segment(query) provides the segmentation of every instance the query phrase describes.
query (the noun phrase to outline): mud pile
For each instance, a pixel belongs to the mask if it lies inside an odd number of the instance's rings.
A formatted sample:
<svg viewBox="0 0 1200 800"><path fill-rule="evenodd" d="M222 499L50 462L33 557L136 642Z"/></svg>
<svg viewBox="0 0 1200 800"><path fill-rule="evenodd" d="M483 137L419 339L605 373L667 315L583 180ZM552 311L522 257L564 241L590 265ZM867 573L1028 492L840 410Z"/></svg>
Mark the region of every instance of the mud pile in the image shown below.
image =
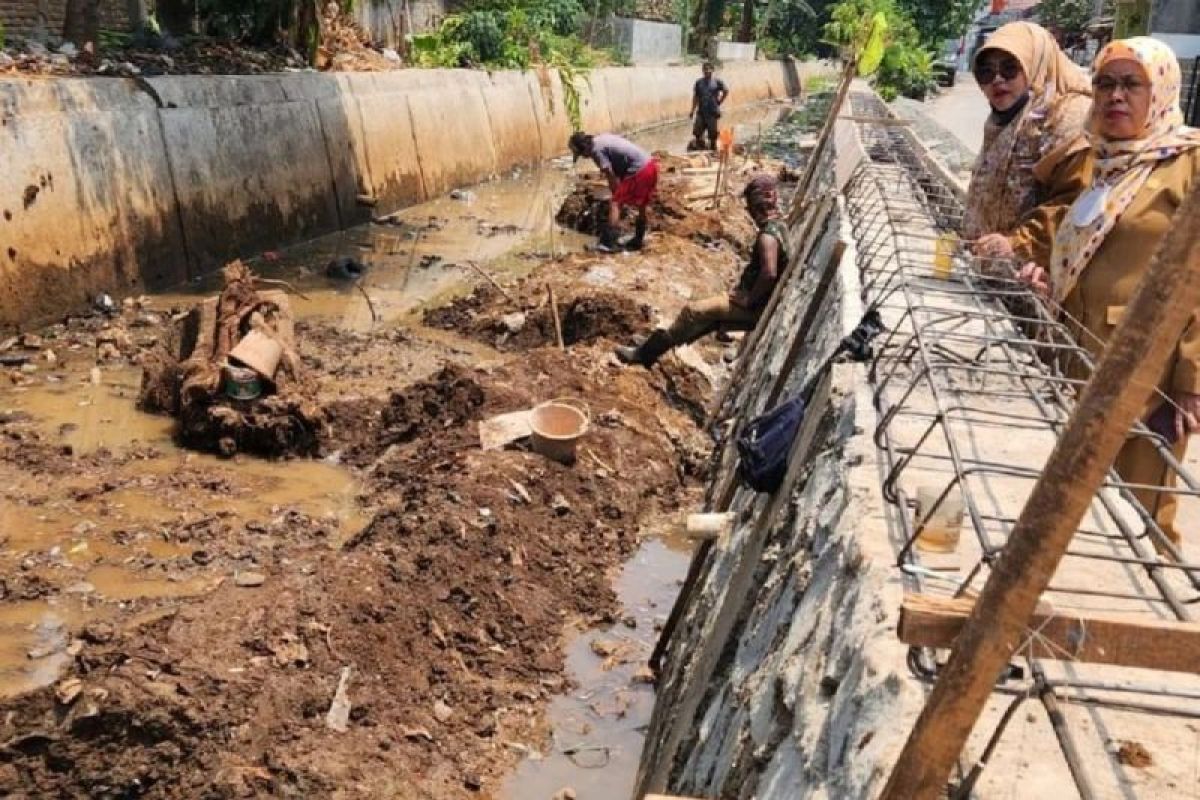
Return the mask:
<svg viewBox="0 0 1200 800"><path fill-rule="evenodd" d="M493 790L515 747L537 749L542 740L536 708L563 688L560 636L564 626L611 619L616 604L606 574L636 547L639 516L651 508L670 505L704 439L685 416L664 407L647 371L611 371L593 351L541 349L489 372L452 368L374 404L330 408L333 430L360 430L357 440L337 443L368 467L368 495L384 508L361 534L334 550L319 524L289 517L277 528L237 525L220 535L233 566L223 585L199 603L120 624L87 628L74 635L70 673L54 687L0 705L5 750L0 760L0 789L25 791L29 796L126 797L328 796L348 792L377 797L454 798ZM596 422L573 468L547 460L521 447L483 452L473 421L560 394L586 398ZM346 732L331 731L325 719L343 669L348 666L350 710Z"/></svg>
<svg viewBox="0 0 1200 800"><path fill-rule="evenodd" d="M517 308L491 287L481 286L471 294L424 314L424 323L431 327L453 331L491 345L502 351L518 351L556 344L553 314L545 294L529 297L524 308ZM624 341L649 329L653 320L650 307L627 296L608 291L593 291L558 301L562 337L566 346L582 344L602 338Z"/></svg>
<svg viewBox="0 0 1200 800"><path fill-rule="evenodd" d="M744 256L752 239L753 225L736 195L745 181L745 174L731 175L729 192L718 209L712 209L713 191L683 175L663 175L660 179L658 189L650 208L650 230L693 241L703 245L725 244ZM607 218L610 194L603 182L585 181L577 184L561 205L556 217L558 223L583 233L596 235ZM635 214L632 209L625 209L625 225L629 225ZM713 176L707 176L710 184Z"/></svg>
<svg viewBox="0 0 1200 800"><path fill-rule="evenodd" d="M25 420L0 421L0 486L15 485L28 468L80 480L16 492L31 514L96 493L85 514L120 517L131 484L171 501L152 523L116 526L75 553L73 535L59 553L3 560L21 578L0 586L0 602L70 602L79 583L123 541L144 542L126 566L165 585L204 581L191 598L155 595L117 602L95 588L81 600L87 622L61 624L62 673L52 685L0 703L0 796L118 798L350 797L457 798L492 796L519 755L550 747L542 716L549 698L566 690L561 636L570 627L612 620L617 608L608 575L637 548L641 524L649 513L671 511L706 468L712 443L698 423L714 388L709 378L715 343L663 359L653 370L617 365L611 343L637 336L691 297L725 291L741 266L731 246L710 247L676 233L694 222L663 214L645 252L611 257L577 253L542 263L516 285L486 288L425 316L428 326L348 331L315 319L296 326L298 384L322 412L312 451L347 466L359 480L355 498L371 523L344 529L326 514L267 498L260 483L241 483L234 462L134 450L121 458L148 461L152 474L125 471L113 456L82 457L31 431ZM557 397L582 399L592 423L572 467L544 459L523 440L494 451L480 448L479 422ZM179 369L186 329L158 328L161 343L138 332L126 361L154 347ZM183 378L148 382L161 408L179 400ZM547 285L555 290L566 351L556 347ZM98 351L112 337L98 321L85 337ZM727 235L750 222L728 205L724 211ZM238 496L238 511L213 509L229 496ZM343 677L348 708L334 701ZM271 475L286 484L292 464Z"/></svg>

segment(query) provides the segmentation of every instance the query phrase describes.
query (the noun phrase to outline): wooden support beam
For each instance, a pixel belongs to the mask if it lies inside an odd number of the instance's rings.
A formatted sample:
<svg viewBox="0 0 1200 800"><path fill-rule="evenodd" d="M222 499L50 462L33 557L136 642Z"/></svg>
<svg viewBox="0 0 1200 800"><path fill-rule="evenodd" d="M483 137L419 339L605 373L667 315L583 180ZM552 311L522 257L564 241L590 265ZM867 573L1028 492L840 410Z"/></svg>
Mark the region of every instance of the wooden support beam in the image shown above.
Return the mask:
<svg viewBox="0 0 1200 800"><path fill-rule="evenodd" d="M1022 640L1029 642L1028 649L1021 649L1039 659L1067 660L1200 674L1200 625L1193 623L1118 617L1061 611L1039 606L1022 634ZM898 634L903 643L920 647L951 648L977 603L973 598L952 598L910 593L902 605Z"/></svg>
<svg viewBox="0 0 1200 800"><path fill-rule="evenodd" d="M1182 204L1069 420L985 585L897 761L881 796L885 800L930 800L942 796L955 763L1001 673L1024 639L1032 615L1133 424L1175 353L1177 342L1200 302L1200 186L1194 186Z"/></svg>

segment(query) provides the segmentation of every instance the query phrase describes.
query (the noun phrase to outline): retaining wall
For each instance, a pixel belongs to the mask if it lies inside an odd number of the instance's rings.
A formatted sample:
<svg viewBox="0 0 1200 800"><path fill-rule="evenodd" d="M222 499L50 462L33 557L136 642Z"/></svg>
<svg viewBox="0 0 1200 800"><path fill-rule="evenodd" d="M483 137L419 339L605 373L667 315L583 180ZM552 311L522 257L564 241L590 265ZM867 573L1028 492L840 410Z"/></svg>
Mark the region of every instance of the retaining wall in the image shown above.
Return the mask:
<svg viewBox="0 0 1200 800"><path fill-rule="evenodd" d="M405 70L392 73L150 78L156 96L125 79L0 80L0 302L0 329L56 317L103 291L118 295L177 284L233 258L293 243L368 220L372 210L355 201L360 195L376 199L375 212L392 210L563 152L571 128L557 74L450 70ZM599 68L582 88L584 126L591 131L627 130L686 116L696 69L689 67ZM721 73L731 88L731 103L742 104L798 94L806 76L826 68L816 64L758 62L728 66Z"/></svg>
<svg viewBox="0 0 1200 800"><path fill-rule="evenodd" d="M902 745L908 724L923 704L922 689L906 676L906 649L894 635L902 593L879 485L879 463L870 436L876 418L863 366L837 363L820 379L819 367L864 314L856 252L838 196L863 153L852 124L839 122L836 138L843 156L827 166L823 189L812 208L812 228L793 230L793 250L803 261L779 290L779 303L761 340L742 356L749 366L726 399L725 412L743 423L810 384L815 387L789 460L788 477L775 495L758 494L735 483L735 459L727 443L705 506L735 512L736 526L693 562L694 582L680 605L677 625L666 647L655 710L642 759L638 790L681 796L739 798L875 797Z"/></svg>

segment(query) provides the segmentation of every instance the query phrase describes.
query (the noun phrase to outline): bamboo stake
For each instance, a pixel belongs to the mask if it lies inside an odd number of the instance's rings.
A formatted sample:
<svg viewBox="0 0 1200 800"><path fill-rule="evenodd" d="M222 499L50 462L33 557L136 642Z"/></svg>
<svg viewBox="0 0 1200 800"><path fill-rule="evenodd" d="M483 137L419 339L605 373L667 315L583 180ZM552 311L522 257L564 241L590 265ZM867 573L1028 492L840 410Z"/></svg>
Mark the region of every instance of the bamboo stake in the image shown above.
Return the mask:
<svg viewBox="0 0 1200 800"><path fill-rule="evenodd" d="M511 303L515 305L518 304L515 298L487 272L472 261L469 260L464 262L467 266L491 284L495 288Z"/></svg>
<svg viewBox="0 0 1200 800"><path fill-rule="evenodd" d="M565 347L558 308L553 288L548 282L546 285L555 332L556 342L559 349L565 351Z"/></svg>
<svg viewBox="0 0 1200 800"><path fill-rule="evenodd" d="M943 793L953 768L1000 674L1026 636L1028 624L1080 522L1173 353L1180 336L1200 303L1200 276L1194 266L1200 263L1200 188L1193 188L1177 214L1064 430L973 610L893 770L881 797L885 800L932 800Z"/></svg>

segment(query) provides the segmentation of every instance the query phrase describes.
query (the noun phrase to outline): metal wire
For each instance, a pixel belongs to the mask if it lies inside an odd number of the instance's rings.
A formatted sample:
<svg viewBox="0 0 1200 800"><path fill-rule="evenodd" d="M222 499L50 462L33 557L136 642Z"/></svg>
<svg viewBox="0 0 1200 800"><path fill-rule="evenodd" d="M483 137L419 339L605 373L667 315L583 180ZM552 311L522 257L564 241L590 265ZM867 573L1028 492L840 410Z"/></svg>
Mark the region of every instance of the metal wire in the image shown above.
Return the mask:
<svg viewBox="0 0 1200 800"><path fill-rule="evenodd" d="M1012 264L976 257L957 235L962 227L963 203L952 187L929 168L911 133L901 127L859 122L857 127L867 155L845 190L850 230L857 245L864 304L883 312L890 329L879 338L869 374L879 421L872 434L884 461L883 491L904 538L897 560L908 581L923 589L929 581L918 541L950 497L961 498L965 523L980 553L958 585L957 596L976 588L1001 552L1043 464L1031 455L1021 464L989 452L984 432L1001 428L1008 436L1033 436L1048 449L1059 436L1074 407L1076 395L1094 371L1095 359L1078 339L1092 334L1063 310L1037 296L1012 277ZM1064 561L1124 575L1125 585L1072 585L1057 575L1046 595L1057 605L1068 606L1096 598L1137 607L1144 613L1191 621L1193 604L1200 602L1200 563L1188 563L1134 492L1162 497L1200 496L1200 484L1176 459L1170 444L1139 421L1128 434L1149 444L1179 485L1171 489L1130 482L1111 470ZM1051 680L1033 663L1034 682L1023 695L1040 697L1082 797L1094 794L1058 702L1105 705L1105 698L1057 691L1099 688L1095 683ZM924 491L933 501L914 519L905 485L915 479L938 484ZM858 119L888 115L875 95L855 92L850 99ZM1107 707L1154 709L1131 701L1108 701ZM1012 705L988 746L993 748L1017 704ZM1163 691L1158 693L1194 701L1196 693ZM931 664L926 658L909 665L927 672Z"/></svg>

